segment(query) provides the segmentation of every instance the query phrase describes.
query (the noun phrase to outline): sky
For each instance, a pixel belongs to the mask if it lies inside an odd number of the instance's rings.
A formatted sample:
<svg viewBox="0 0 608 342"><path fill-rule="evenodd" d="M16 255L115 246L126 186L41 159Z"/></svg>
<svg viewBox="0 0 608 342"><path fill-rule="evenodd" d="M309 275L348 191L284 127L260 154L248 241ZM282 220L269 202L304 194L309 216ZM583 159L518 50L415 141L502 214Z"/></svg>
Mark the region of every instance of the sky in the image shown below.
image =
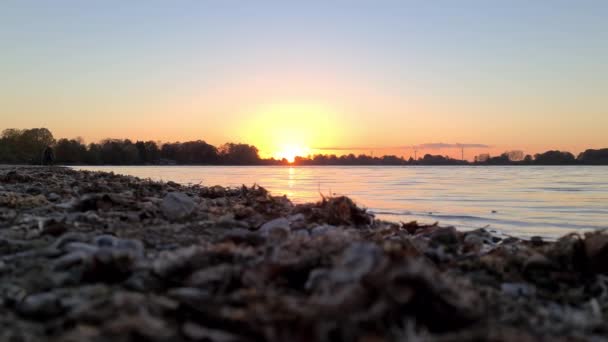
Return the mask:
<svg viewBox="0 0 608 342"><path fill-rule="evenodd" d="M553 149L577 151L608 146L608 1L286 1L56 1L3 0L0 6L0 129L47 127L58 137L83 137L88 143L105 138L151 139L161 141L203 140L216 145L231 141L258 145L263 156L281 156L287 153L361 153L411 155L416 151L460 156L463 144L467 160L479 153L520 149L530 153Z"/></svg>

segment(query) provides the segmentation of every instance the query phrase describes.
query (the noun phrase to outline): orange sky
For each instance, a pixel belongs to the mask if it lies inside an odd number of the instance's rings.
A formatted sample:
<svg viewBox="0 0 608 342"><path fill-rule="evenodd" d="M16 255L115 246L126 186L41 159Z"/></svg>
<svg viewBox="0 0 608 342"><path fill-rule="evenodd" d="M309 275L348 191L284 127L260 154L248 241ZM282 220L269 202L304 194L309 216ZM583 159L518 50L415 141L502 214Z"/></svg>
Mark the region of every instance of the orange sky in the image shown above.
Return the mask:
<svg viewBox="0 0 608 342"><path fill-rule="evenodd" d="M343 6L330 2L240 4L236 7L220 2L194 2L173 7L156 1L144 6L109 1L92 8L67 0L52 3L13 2L4 7L0 16L0 128L48 127L56 137L83 137L87 143L109 137L166 141L204 140L217 146L228 141L255 144L264 157L325 152L412 155L411 146L432 143L484 144L491 147L465 150L467 160L482 152L496 154L517 148L531 154L551 149L569 150L576 153L584 149L608 147L608 63L608 32L605 20L608 6L561 2L548 4L515 1L500 6L482 1L457 5L427 3L412 6L398 2L364 2ZM430 153L460 157L460 148L421 149L419 155ZM337 152L313 148L339 147Z"/></svg>

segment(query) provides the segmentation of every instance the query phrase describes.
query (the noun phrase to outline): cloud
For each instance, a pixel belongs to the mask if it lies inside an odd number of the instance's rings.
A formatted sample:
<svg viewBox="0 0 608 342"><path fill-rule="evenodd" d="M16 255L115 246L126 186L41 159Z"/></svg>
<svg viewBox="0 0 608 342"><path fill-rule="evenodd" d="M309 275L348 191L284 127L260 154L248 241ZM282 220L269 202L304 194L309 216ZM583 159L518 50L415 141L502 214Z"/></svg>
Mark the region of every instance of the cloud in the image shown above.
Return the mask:
<svg viewBox="0 0 608 342"><path fill-rule="evenodd" d="M336 147L314 147L310 149L315 150L325 150L323 151L332 150L340 151L347 150L370 150L385 149L389 149L386 147L349 147L340 146Z"/></svg>
<svg viewBox="0 0 608 342"><path fill-rule="evenodd" d="M382 150L410 149L438 149L461 148L490 148L491 146L486 144L476 143L426 143L422 144L409 146L388 146L382 147L366 146L355 146L351 147L345 146L319 147L313 147L312 150L327 151L359 151Z"/></svg>
<svg viewBox="0 0 608 342"><path fill-rule="evenodd" d="M463 144L459 143L427 143L423 144L412 146L412 148L425 149L432 149L453 148L490 148L491 146L485 144L475 143L467 143Z"/></svg>

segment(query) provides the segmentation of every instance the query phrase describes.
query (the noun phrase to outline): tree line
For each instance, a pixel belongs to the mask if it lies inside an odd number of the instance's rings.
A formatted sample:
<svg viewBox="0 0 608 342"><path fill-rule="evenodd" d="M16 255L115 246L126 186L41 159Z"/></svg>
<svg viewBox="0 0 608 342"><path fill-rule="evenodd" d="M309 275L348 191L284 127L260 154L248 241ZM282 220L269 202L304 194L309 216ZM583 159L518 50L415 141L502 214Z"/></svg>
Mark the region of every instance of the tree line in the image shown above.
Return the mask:
<svg viewBox="0 0 608 342"><path fill-rule="evenodd" d="M70 165L84 164L89 165L285 165L290 164L286 159L260 158L258 149L253 145L238 143L227 143L217 147L200 140L183 142L163 143L152 141L134 141L127 139L106 139L96 143L85 144L82 139L55 139L47 128L21 129L5 129L0 136L0 164L40 164L43 151L49 146L54 150L55 163ZM596 150L590 148L575 157L572 153L564 151L550 151L533 155L525 155L520 151L509 151L495 157L485 154L477 156L473 162L456 159L446 156L426 154L418 159L400 157L393 155L377 157L362 154L358 155L350 154L340 156L320 154L304 157L296 157L292 165L608 165L608 148Z"/></svg>

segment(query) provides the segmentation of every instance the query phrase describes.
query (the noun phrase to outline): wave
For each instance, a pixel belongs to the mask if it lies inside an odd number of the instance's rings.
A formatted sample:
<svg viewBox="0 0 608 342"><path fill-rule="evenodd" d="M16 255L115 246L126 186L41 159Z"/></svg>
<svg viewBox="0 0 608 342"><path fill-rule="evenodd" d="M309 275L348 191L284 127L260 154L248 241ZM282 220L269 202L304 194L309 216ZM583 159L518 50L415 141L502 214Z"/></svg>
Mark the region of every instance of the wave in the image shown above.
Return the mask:
<svg viewBox="0 0 608 342"><path fill-rule="evenodd" d="M532 227L541 227L580 230L599 230L608 229L608 225L581 224L565 222L559 222L551 220L543 221L513 220L471 215L453 214L440 214L403 211L371 211L375 214L380 215L403 216L409 216L425 218L432 218L436 221L453 224L455 220L460 223L475 222L483 227L487 225L505 227L517 227L521 228Z"/></svg>

